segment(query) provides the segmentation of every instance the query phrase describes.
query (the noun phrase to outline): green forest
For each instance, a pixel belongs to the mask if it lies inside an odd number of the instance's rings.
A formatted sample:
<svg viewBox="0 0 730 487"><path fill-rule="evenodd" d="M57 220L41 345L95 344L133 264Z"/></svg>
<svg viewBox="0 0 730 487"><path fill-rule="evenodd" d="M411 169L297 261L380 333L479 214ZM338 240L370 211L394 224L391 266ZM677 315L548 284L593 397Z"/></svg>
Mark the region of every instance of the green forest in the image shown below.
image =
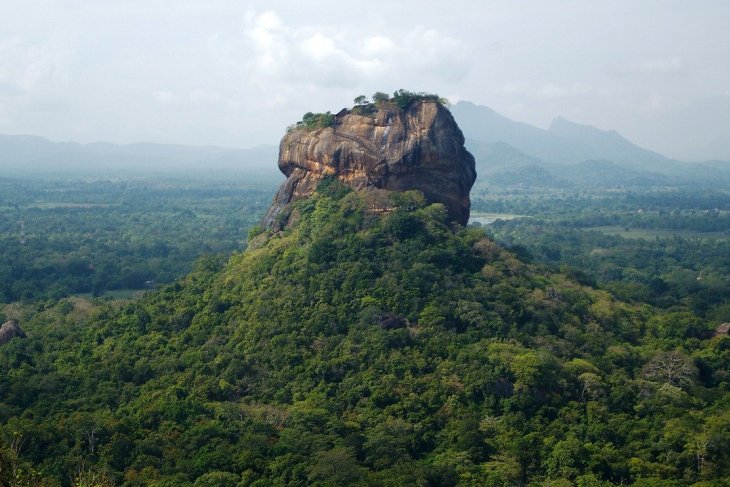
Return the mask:
<svg viewBox="0 0 730 487"><path fill-rule="evenodd" d="M0 178L0 302L55 300L78 293L101 296L110 291L146 290L183 276L198 255L213 253L229 253L244 246L248 228L256 223L268 205L276 180L247 180L240 177L231 180L195 181L190 179L158 178L123 180L81 180Z"/></svg>
<svg viewBox="0 0 730 487"><path fill-rule="evenodd" d="M583 486L721 486L730 480L730 337L714 330L728 315L727 195L710 195L700 204L681 194L639 196L626 193L569 198L485 193L474 199L474 209L531 216L482 228L452 226L442 204L427 204L420 192L389 193L391 212L376 215L368 209L383 193L355 192L327 179L312 198L295 203L293 225L274 236L256 228L232 256L210 255L199 258L185 276L129 302L74 295L70 286L61 299L15 301L2 307L5 318L19 321L29 338L11 340L0 348L0 484L64 486L359 486L503 486L520 485ZM692 235L627 237L607 228L654 230L673 226Z"/></svg>

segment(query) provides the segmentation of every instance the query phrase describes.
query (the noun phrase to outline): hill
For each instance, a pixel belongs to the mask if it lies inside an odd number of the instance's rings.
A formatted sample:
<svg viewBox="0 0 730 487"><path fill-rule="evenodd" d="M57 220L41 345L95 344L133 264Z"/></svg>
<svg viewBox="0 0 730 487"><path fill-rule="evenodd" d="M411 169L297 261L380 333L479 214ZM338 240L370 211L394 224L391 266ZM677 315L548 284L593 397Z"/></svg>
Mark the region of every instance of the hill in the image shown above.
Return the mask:
<svg viewBox="0 0 730 487"><path fill-rule="evenodd" d="M585 288L568 278L525 263L485 238L479 229L462 229L453 234L442 204L427 205L418 193L392 193L395 210L383 216L370 213L367 194L354 193L334 182L296 205L301 217L295 227L281 236L254 236L249 250L225 263L204 259L188 277L117 311L104 306L90 310L78 302L65 301L33 314L23 325L29 339L12 341L0 349L2 433L24 438L20 456L44 476L62 479L82 466L126 485L371 485L512 485L540 480L687 485L699 479L727 478L727 370L727 337L710 338L692 316L665 314L613 300L607 293Z"/></svg>
<svg viewBox="0 0 730 487"><path fill-rule="evenodd" d="M536 265L492 242L481 229L456 224L445 203L428 199L421 191L352 186L334 174L321 178L308 196L289 200L286 224L251 231L247 250L224 261L213 257L202 259L187 277L125 305L71 299L24 308L7 306L4 312L21 326L28 337L8 340L0 349L0 481L22 485L229 486L421 486L592 485L720 485L730 479L728 391L730 336L712 333L695 315L619 301L607 293L580 284L570 275ZM396 114L404 118L413 100L406 101Z"/></svg>

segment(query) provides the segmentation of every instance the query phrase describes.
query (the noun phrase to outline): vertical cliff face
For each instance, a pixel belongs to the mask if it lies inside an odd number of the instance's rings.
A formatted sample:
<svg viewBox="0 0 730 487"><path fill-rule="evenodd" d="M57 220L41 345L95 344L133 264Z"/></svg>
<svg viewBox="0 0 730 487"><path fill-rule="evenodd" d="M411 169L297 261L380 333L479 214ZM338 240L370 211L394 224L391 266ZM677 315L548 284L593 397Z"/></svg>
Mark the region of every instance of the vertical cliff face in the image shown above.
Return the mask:
<svg viewBox="0 0 730 487"><path fill-rule="evenodd" d="M465 225L468 221L470 204L469 192L476 178L474 157L464 148L464 137L449 111L435 100L414 101L405 111L392 103L386 103L369 113L344 110L335 116L333 126L313 130L298 126L288 131L280 143L279 168L287 177L274 198L272 206L264 218L263 225L268 228L273 227L289 203L305 198L312 194L321 180L333 176L354 189L377 188L396 191L420 190L429 202L442 202L453 220Z"/></svg>

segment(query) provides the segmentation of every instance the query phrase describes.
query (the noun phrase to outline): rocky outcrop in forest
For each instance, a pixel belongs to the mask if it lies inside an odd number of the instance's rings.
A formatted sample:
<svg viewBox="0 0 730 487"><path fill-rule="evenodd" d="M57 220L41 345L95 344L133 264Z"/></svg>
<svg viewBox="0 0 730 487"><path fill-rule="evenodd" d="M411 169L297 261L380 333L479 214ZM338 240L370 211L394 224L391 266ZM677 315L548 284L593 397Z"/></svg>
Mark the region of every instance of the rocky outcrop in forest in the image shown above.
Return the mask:
<svg viewBox="0 0 730 487"><path fill-rule="evenodd" d="M17 322L13 320L9 320L4 323L0 327L0 345L3 345L8 342L15 337L26 338L26 334L24 332L20 327Z"/></svg>
<svg viewBox="0 0 730 487"><path fill-rule="evenodd" d="M416 100L404 109L394 103L382 103L369 109L358 107L352 110L343 110L331 118L326 125L314 128L301 124L290 128L281 141L278 164L280 169L287 177L277 193L271 208L264 217L263 226L267 228L285 226L287 218L286 208L290 203L310 196L324 178L334 177L354 189L376 188L397 191L417 190L422 192L429 202L439 202L445 204L451 219L464 225L468 222L470 205L469 192L476 178L474 157L464 148L464 136L449 111L437 100Z"/></svg>

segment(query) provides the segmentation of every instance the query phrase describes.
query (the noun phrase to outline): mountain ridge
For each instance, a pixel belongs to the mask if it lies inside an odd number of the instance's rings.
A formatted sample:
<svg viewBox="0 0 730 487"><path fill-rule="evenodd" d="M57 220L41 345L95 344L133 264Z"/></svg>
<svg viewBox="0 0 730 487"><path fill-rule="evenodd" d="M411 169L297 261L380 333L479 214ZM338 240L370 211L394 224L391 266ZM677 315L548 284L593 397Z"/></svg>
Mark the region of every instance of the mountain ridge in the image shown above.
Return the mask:
<svg viewBox="0 0 730 487"><path fill-rule="evenodd" d="M668 186L718 188L730 184L730 162L719 160L689 163L677 161L637 146L617 132L575 123L558 116L546 130L512 120L487 107L462 101L449 107L466 138L466 146L476 157L477 187L533 186L562 189L584 187L647 187ZM100 142L81 144L73 142L54 142L35 135L0 135L0 161L7 175L27 176L37 174L53 176L118 175L126 177L147 174L173 174L180 171L207 177L230 172L275 178L281 177L267 162L276 157L277 147L266 145L248 149L230 149L221 147L147 143L137 143L122 145ZM614 162L609 174L603 166L603 178L594 177L585 169L594 161L600 160ZM532 175L524 166L536 168Z"/></svg>
<svg viewBox="0 0 730 487"><path fill-rule="evenodd" d="M614 130L601 130L589 125L577 124L559 116L552 122L547 130L512 120L499 114L490 108L462 101L450 107L467 139L467 146L475 155L480 175L479 185L489 185L489 178L495 174L500 181L510 184L520 184L519 178L505 176L514 170L500 158L506 154L508 160L521 166L532 165L548 172L555 181L546 182L548 186L561 187L574 185L647 187L659 185L716 187L730 184L730 161L711 161L691 163L674 160L652 151L637 146ZM609 161L615 164L608 178L591 177L583 171L591 161Z"/></svg>
<svg viewBox="0 0 730 487"><path fill-rule="evenodd" d="M543 129L521 122L517 122L498 114L494 110L469 102L461 101L450 108L468 138L485 143L503 142L514 146L527 154L553 163L566 164L592 159L607 159L621 164L634 163L638 160L655 163L660 162L669 164L671 160L657 153L636 146L615 131L604 131L588 125L577 124L560 117L554 119L548 129ZM610 144L618 144L618 148Z"/></svg>
<svg viewBox="0 0 730 487"><path fill-rule="evenodd" d="M116 144L105 142L82 144L75 142L54 142L43 137L32 135L0 135L0 162L8 172L24 175L36 173L58 174L77 173L94 173L98 174L117 173L169 173L177 171L254 171L258 173L276 175L269 163L276 153L276 147L264 145L246 149L233 149L208 145L202 146L145 142L126 144Z"/></svg>

